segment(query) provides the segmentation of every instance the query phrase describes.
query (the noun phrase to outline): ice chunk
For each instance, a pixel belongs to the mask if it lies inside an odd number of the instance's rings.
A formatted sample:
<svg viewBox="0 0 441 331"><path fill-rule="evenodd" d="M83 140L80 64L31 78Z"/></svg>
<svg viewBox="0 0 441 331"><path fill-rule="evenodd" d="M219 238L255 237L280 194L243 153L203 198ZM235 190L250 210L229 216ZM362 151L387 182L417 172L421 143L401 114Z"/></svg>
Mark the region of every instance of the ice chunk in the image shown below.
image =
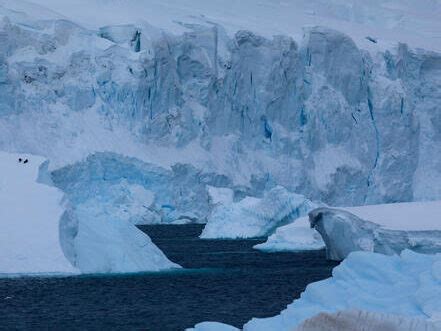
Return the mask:
<svg viewBox="0 0 441 331"><path fill-rule="evenodd" d="M279 251L291 251L314 250L324 249L325 245L319 233L310 227L308 217L300 217L290 224L277 228L275 233L271 235L265 243L255 245L254 248L259 250L272 252Z"/></svg>
<svg viewBox="0 0 441 331"><path fill-rule="evenodd" d="M424 203L390 204L391 205L370 206L342 209L320 208L312 211L309 215L311 226L319 232L326 244L328 258L335 260L342 260L351 252L360 250L365 251L377 252L385 254L397 254L406 249L411 249L418 252L426 253L441 252L441 226L439 220L441 202L430 202ZM378 223L371 222L358 217L346 210L350 210L359 215L365 215L371 220L378 220ZM403 230L395 230L398 228Z"/></svg>
<svg viewBox="0 0 441 331"><path fill-rule="evenodd" d="M389 314L375 313L364 311L349 310L330 314L328 313L321 313L303 322L295 331L352 331L356 330L371 331L376 331L380 330L385 331L437 331L438 329L435 324L420 318L409 318L404 316Z"/></svg>
<svg viewBox="0 0 441 331"><path fill-rule="evenodd" d="M269 234L278 227L293 221L297 218L304 215L309 211L318 206L301 195L289 192L285 188L278 186L265 193L264 198L247 197L236 203L232 203L225 205L220 205L214 209L208 220L207 224L202 233L200 238L247 238L264 236Z"/></svg>
<svg viewBox="0 0 441 331"><path fill-rule="evenodd" d="M45 159L33 155L23 154L8 154L0 151L0 276L7 274L67 274L78 273L63 253L59 233L59 221L64 211L61 202L64 195L60 190L38 182L40 165L44 163Z"/></svg>
<svg viewBox="0 0 441 331"><path fill-rule="evenodd" d="M187 331L239 331L239 329L229 325L217 322L203 322L198 324L193 328L189 328L185 330Z"/></svg>
<svg viewBox="0 0 441 331"><path fill-rule="evenodd" d="M441 326L441 283L434 273L441 261L441 254L433 255L423 255L406 250L402 252L401 256L387 256L382 254L363 252L356 252L351 254L337 267L333 271L333 277L325 280L308 285L302 295L277 316L263 319L254 319L244 325L244 331L289 330L294 330L306 320L320 313L333 313L344 310L360 310L369 312L369 316L379 316L376 314L393 314L396 318L386 317L384 319L396 321L410 319L421 319L433 323L437 331ZM419 321L413 320L408 323L415 325L426 325Z"/></svg>

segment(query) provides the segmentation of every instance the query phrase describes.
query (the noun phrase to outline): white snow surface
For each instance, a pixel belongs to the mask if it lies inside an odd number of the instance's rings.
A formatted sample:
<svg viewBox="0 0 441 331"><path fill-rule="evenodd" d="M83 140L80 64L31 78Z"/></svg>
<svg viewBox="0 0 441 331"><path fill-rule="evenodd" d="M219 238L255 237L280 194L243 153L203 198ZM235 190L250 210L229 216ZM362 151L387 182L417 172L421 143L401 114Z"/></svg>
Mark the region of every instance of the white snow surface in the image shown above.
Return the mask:
<svg viewBox="0 0 441 331"><path fill-rule="evenodd" d="M362 219L378 224L385 228L393 230L415 231L436 230L441 230L441 201L428 201L426 202L396 203L390 204L371 205L354 207L337 208L340 209L345 210L357 216Z"/></svg>
<svg viewBox="0 0 441 331"><path fill-rule="evenodd" d="M254 246L255 249L271 252L282 251L291 251L314 250L324 249L325 245L319 233L309 226L309 217L305 216L299 218L287 225L277 228L275 232L268 238L266 242Z"/></svg>
<svg viewBox="0 0 441 331"><path fill-rule="evenodd" d="M179 34L187 29L185 24L220 25L226 27L230 34L242 29L251 30L268 37L281 34L300 39L303 26L322 25L341 31L347 31L361 47L369 48L376 47L387 47L401 41L415 47L441 51L441 2L437 0L373 0L369 1L357 0L293 0L289 1L273 0L247 0L237 1L213 0L209 1L201 0L72 0L1 0L0 5L12 10L30 13L37 19L60 18L68 19L90 29L97 29L102 26L146 22L156 27ZM367 41L367 36L377 40L377 44Z"/></svg>
<svg viewBox="0 0 441 331"><path fill-rule="evenodd" d="M300 299L296 300L277 316L264 319L254 319L244 325L244 331L279 330L293 330L306 319L311 317L321 312L334 312L347 309L355 309L381 313L394 314L408 317L421 318L436 323L437 327L441 327L441 254L433 255L425 255L406 250L402 252L400 256L387 256L380 254L364 252L356 252L351 254L337 267L333 271L333 277L322 281L310 284L301 295Z"/></svg>
<svg viewBox="0 0 441 331"><path fill-rule="evenodd" d="M311 210L318 206L301 195L289 192L281 186L277 186L264 194L263 198L250 197L246 197L240 201L227 204L221 204L214 208L212 214L208 217L208 221L201 235L201 238L248 238L265 236L269 234L278 227L291 222L297 218L304 215Z"/></svg>
<svg viewBox="0 0 441 331"><path fill-rule="evenodd" d="M40 166L45 160L37 156L25 154L11 154L0 152L0 276L7 274L73 274L78 272L67 259L63 253L59 238L59 220L64 210L61 204L63 196L61 191L53 187L37 182ZM19 163L18 158L29 159L29 163Z"/></svg>

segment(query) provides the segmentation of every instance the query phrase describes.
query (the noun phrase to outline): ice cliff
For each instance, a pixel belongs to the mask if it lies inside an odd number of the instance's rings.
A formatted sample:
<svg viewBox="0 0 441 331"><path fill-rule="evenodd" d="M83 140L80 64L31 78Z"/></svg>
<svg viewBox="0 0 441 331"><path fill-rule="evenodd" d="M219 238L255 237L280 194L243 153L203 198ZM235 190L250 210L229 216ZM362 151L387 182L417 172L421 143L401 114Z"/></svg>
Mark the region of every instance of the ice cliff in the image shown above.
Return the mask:
<svg viewBox="0 0 441 331"><path fill-rule="evenodd" d="M53 187L47 161L40 157L27 154L11 154L0 152L0 233L0 275L43 274L111 273L126 272L157 271L180 267L168 260L162 252L151 242L150 238L116 213L110 217L94 205L72 204L59 189Z"/></svg>
<svg viewBox="0 0 441 331"><path fill-rule="evenodd" d="M374 42L368 51L344 33L324 27L307 28L299 39L281 35L270 37L244 30L227 33L221 25L207 22L196 24L181 23L179 33L172 34L141 21L132 24L104 25L97 29L89 29L56 15L36 14L22 6L10 11L11 2L0 3L0 150L25 151L49 157L55 169L76 162L95 152L114 152L166 168L178 163L188 164L201 171L225 176L234 186L241 186L256 196L277 185L284 185L288 190L331 205L358 205L370 203L433 199L441 197L441 155L440 145L441 54L432 51L412 48L403 43L375 48Z"/></svg>
<svg viewBox="0 0 441 331"><path fill-rule="evenodd" d="M387 254L398 254L405 249L410 249L417 252L426 253L441 252L441 223L439 219L441 214L441 202L428 202L424 203L406 203L383 205L376 205L343 209L319 208L309 212L309 219L312 227L320 233L326 245L327 257L334 260L341 260L347 257L352 251L366 251Z"/></svg>

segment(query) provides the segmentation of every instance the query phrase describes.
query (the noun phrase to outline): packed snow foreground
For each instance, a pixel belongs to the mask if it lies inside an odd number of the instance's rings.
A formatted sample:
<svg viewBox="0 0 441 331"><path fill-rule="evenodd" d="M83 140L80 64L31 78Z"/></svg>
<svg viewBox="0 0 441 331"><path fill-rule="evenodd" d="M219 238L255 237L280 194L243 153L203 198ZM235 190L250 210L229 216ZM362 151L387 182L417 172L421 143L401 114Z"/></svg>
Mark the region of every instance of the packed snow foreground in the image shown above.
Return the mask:
<svg viewBox="0 0 441 331"><path fill-rule="evenodd" d="M334 268L331 278L308 285L300 298L296 300L277 316L263 319L254 319L244 325L243 330L247 331L290 330L329 330L330 324L322 324L333 319L315 315L322 313L336 313L340 311L349 311L358 310L366 313L344 312L333 318L341 321L346 320L346 325L351 320L368 330L369 325L385 325L394 331L429 330L439 330L441 326L441 254L431 255L419 254L406 249L401 255L387 256L382 254L365 252L356 252L349 255L338 267ZM224 324L204 322L196 326L194 330L200 331L217 330L236 330ZM343 323L339 330L346 330ZM312 328L314 324L319 327Z"/></svg>
<svg viewBox="0 0 441 331"><path fill-rule="evenodd" d="M169 261L147 236L130 223L119 219L117 214L111 219L104 218L89 212L85 215L82 210L73 209L70 203L59 189L52 186L50 175L47 169L48 164L43 158L32 155L19 155L0 152L0 267L0 276L31 274L42 275L90 273L106 273L156 271L180 267Z"/></svg>

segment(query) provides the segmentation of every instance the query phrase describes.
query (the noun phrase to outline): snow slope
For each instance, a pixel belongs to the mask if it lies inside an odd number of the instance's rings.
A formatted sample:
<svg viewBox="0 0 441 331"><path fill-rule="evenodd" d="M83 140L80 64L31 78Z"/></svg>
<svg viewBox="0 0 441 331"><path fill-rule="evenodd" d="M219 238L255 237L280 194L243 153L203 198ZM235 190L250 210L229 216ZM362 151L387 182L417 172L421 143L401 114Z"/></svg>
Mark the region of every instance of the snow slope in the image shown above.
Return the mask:
<svg viewBox="0 0 441 331"><path fill-rule="evenodd" d="M5 274L73 274L78 272L64 255L59 238L59 221L64 211L61 203L63 196L62 192L57 189L38 182L39 167L45 160L37 156L25 154L8 154L0 151L0 275ZM29 159L28 164L19 163L18 158Z"/></svg>
<svg viewBox="0 0 441 331"><path fill-rule="evenodd" d="M323 25L341 31L347 31L361 46L370 47L372 43L366 40L366 35L375 38L384 47L399 42L407 43L412 46L441 51L441 24L438 19L441 14L441 3L437 0L412 1L386 0L365 1L361 0L334 0L330 1L318 0L309 1L303 0L284 1L274 0L262 0L257 2L253 0L232 1L174 0L79 0L72 1L44 0L29 0L25 1L9 0L2 0L0 4L7 8L34 13L40 18L49 16L41 13L57 12L60 16L71 20L88 28L97 29L101 26L145 22L162 29L176 33L185 32L185 24L216 24L226 27L231 34L242 29L251 30L268 37L278 34L294 36L299 41L304 26Z"/></svg>
<svg viewBox="0 0 441 331"><path fill-rule="evenodd" d="M277 316L264 319L253 319L244 326L244 331L277 330L293 330L306 319L311 317L321 312L334 312L347 309L355 309L386 314L393 314L401 316L424 319L436 323L437 328L441 327L441 255L423 255L414 253L410 251L405 251L399 256L387 256L379 254L360 252L354 253L333 270L333 277L322 281L310 284L302 294L300 299L296 300Z"/></svg>

